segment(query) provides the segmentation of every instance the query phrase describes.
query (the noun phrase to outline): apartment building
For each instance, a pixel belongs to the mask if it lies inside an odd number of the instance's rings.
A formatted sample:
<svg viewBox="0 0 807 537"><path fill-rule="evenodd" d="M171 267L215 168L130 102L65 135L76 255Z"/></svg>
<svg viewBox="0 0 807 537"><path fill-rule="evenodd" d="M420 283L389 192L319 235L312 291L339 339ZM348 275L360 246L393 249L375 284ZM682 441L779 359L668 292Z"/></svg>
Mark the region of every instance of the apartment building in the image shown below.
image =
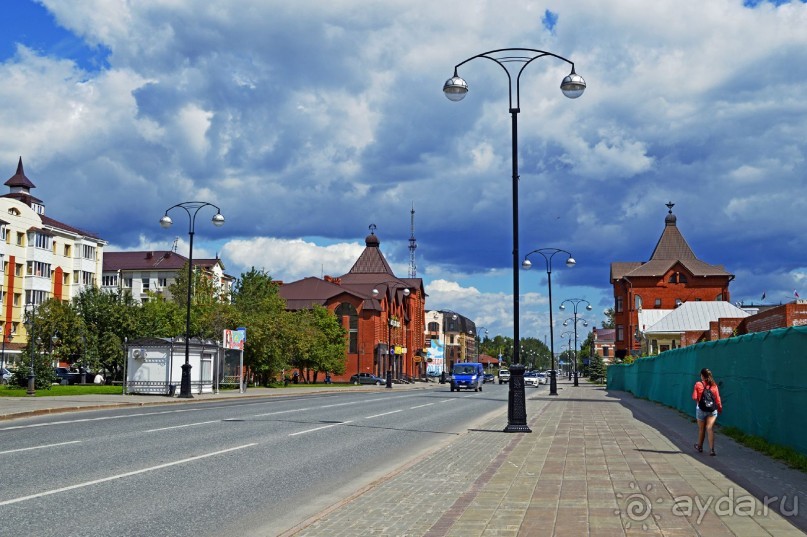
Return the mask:
<svg viewBox="0 0 807 537"><path fill-rule="evenodd" d="M105 252L101 280L101 289L106 291L129 292L135 300L142 303L148 301L153 294L171 298L169 288L176 280L180 270L187 270L188 258L170 250L168 251L145 251ZM194 270L198 271L211 281L213 287L224 300L229 301L231 296L232 288L235 278L226 274L223 262L218 258L211 259L193 259Z"/></svg>
<svg viewBox="0 0 807 537"><path fill-rule="evenodd" d="M0 197L0 257L2 261L0 300L2 345L5 363L14 363L28 340L24 325L25 313L50 298L70 300L86 288L98 285L102 267L103 249L107 242L95 235L56 220L45 214L45 202L31 194L35 184L25 175L21 156L15 174L5 182L10 192Z"/></svg>

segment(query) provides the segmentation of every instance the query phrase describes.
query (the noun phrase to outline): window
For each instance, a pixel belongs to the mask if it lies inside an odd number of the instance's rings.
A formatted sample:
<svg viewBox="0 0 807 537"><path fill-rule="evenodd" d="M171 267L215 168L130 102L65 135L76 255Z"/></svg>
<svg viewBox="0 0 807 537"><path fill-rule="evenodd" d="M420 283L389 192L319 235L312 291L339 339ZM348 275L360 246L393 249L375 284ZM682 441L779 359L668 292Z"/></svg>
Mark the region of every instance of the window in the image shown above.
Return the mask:
<svg viewBox="0 0 807 537"><path fill-rule="evenodd" d="M132 278L123 278L123 287L127 288L131 288L132 286Z"/></svg>
<svg viewBox="0 0 807 537"><path fill-rule="evenodd" d="M3 272L8 272L8 267L9 263L7 261L3 263Z"/></svg>
<svg viewBox="0 0 807 537"><path fill-rule="evenodd" d="M19 307L20 306L21 298L21 294L19 293L14 293L13 298L13 304L15 307Z"/></svg>
<svg viewBox="0 0 807 537"><path fill-rule="evenodd" d="M17 232L16 237L16 244L19 246L24 246L24 233L21 232Z"/></svg>
<svg viewBox="0 0 807 537"><path fill-rule="evenodd" d="M63 250L63 255L68 258L71 257L71 246L67 244L65 244Z"/></svg>
<svg viewBox="0 0 807 537"><path fill-rule="evenodd" d="M624 341L624 326L622 325L617 325L616 330L616 337L617 341Z"/></svg>
<svg viewBox="0 0 807 537"><path fill-rule="evenodd" d="M159 288L163 288L167 286L167 278L163 278L158 278L158 286Z"/></svg>
<svg viewBox="0 0 807 537"><path fill-rule="evenodd" d="M715 301L724 301L722 292L721 294L716 295Z"/></svg>
<svg viewBox="0 0 807 537"><path fill-rule="evenodd" d="M661 298L656 298L654 303L654 307L657 309L660 309L662 305L662 303Z"/></svg>
<svg viewBox="0 0 807 537"><path fill-rule="evenodd" d="M0 228L0 239L5 241L6 240L7 240L8 233L6 227L4 226Z"/></svg>
<svg viewBox="0 0 807 537"><path fill-rule="evenodd" d="M41 304L48 299L49 293L45 291L33 290L26 290L26 304L32 304L37 305Z"/></svg>
<svg viewBox="0 0 807 537"><path fill-rule="evenodd" d="M336 308L335 313L338 319L344 324L343 318L348 316L348 332L349 342L348 353L356 353L358 348L358 314L354 306L349 303L342 303Z"/></svg>
<svg viewBox="0 0 807 537"><path fill-rule="evenodd" d="M680 298L676 298L675 302L675 306L676 308L682 305L683 303L683 302Z"/></svg>
<svg viewBox="0 0 807 537"><path fill-rule="evenodd" d="M678 283L688 283L688 280L685 274L679 273L678 274Z"/></svg>
<svg viewBox="0 0 807 537"><path fill-rule="evenodd" d="M50 278L52 273L51 270L51 265L46 263L35 261L28 261L27 264L27 275L34 276Z"/></svg>
<svg viewBox="0 0 807 537"><path fill-rule="evenodd" d="M82 248L83 254L83 258L86 259L95 260L96 256L96 249L94 246L88 245L83 245Z"/></svg>
<svg viewBox="0 0 807 537"><path fill-rule="evenodd" d="M68 272L64 272L62 275L62 283L65 285L69 285L70 281L70 273Z"/></svg>
<svg viewBox="0 0 807 537"><path fill-rule="evenodd" d="M116 275L104 275L106 276L102 276L102 286L107 287L116 287L118 283L118 276Z"/></svg>
<svg viewBox="0 0 807 537"><path fill-rule="evenodd" d="M431 332L439 332L439 323L435 322L429 322L428 325L428 331Z"/></svg>
<svg viewBox="0 0 807 537"><path fill-rule="evenodd" d="M623 297L617 297L616 300L616 312L618 313L623 312Z"/></svg>
<svg viewBox="0 0 807 537"><path fill-rule="evenodd" d="M142 292L145 292L149 291L150 287L150 279L148 278L141 278L141 282Z"/></svg>
<svg viewBox="0 0 807 537"><path fill-rule="evenodd" d="M609 357L610 355L610 348L607 346L603 346L602 349L603 354L601 355L604 357Z"/></svg>
<svg viewBox="0 0 807 537"><path fill-rule="evenodd" d="M637 310L637 311L642 309L642 299L640 295L635 295L635 310Z"/></svg>
<svg viewBox="0 0 807 537"><path fill-rule="evenodd" d="M23 265L20 263L16 263L15 266L15 276L23 276Z"/></svg>
<svg viewBox="0 0 807 537"><path fill-rule="evenodd" d="M20 322L12 322L12 326L11 330L10 335L16 335L18 329L19 323Z"/></svg>
<svg viewBox="0 0 807 537"><path fill-rule="evenodd" d="M34 235L34 243L37 248L51 250L52 246L52 237L48 235L42 233L36 232Z"/></svg>
<svg viewBox="0 0 807 537"><path fill-rule="evenodd" d="M81 271L81 284L89 286L94 286L95 282L95 276L93 272Z"/></svg>
<svg viewBox="0 0 807 537"><path fill-rule="evenodd" d="M73 271L73 282L74 284L78 284L80 280L80 271Z"/></svg>

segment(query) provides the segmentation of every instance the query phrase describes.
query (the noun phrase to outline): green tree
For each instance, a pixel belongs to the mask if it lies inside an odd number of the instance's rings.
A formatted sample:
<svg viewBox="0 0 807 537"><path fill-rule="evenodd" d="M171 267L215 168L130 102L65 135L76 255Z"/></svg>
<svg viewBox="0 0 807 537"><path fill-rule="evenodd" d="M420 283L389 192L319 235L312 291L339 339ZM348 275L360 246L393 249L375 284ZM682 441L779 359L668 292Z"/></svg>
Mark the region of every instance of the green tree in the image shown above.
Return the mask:
<svg viewBox="0 0 807 537"><path fill-rule="evenodd" d="M237 326L247 327L247 337L244 352L244 363L260 377L262 383L266 384L282 370L289 367L289 353L295 343L294 334L294 326L289 313L285 309L285 301L278 295L277 286L266 272L252 267L250 271L242 274L235 284L232 297L233 307L231 321Z"/></svg>
<svg viewBox="0 0 807 537"><path fill-rule="evenodd" d="M295 365L313 374L313 382L317 382L318 373L331 371L336 374L344 374L346 367L346 331L341 325L335 315L322 306L314 305L313 309L296 311L292 314L295 319L294 325L297 329L297 345L295 349Z"/></svg>
<svg viewBox="0 0 807 537"><path fill-rule="evenodd" d="M604 312L606 319L602 321L602 328L606 328L613 329L615 328L615 312L613 308L607 308Z"/></svg>

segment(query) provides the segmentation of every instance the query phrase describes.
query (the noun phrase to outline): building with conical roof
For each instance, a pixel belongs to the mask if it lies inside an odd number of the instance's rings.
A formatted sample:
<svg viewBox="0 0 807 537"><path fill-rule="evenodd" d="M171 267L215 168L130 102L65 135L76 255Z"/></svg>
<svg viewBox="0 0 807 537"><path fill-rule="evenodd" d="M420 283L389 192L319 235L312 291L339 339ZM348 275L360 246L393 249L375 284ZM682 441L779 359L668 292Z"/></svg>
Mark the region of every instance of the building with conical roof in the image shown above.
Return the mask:
<svg viewBox="0 0 807 537"><path fill-rule="evenodd" d="M315 304L324 306L338 317L347 332L346 351L346 373L332 380L347 382L353 374L368 373L383 377L391 370L394 379L425 376L425 365L423 361L425 302L426 296L421 278L397 278L380 249L380 241L375 232L375 225L370 225L371 232L365 239L365 249L348 272L340 276L309 277L281 285L278 292L285 301L287 309L291 311L310 308Z"/></svg>
<svg viewBox="0 0 807 537"><path fill-rule="evenodd" d="M107 243L100 237L56 220L46 215L44 202L30 193L36 185L26 176L20 156L15 174L5 182L10 192L0 197L0 254L2 263L0 332L3 336L1 365L15 362L27 341L27 334L24 327L25 313L50 298L66 301L76 296L87 287L98 286L102 268L103 248Z"/></svg>
<svg viewBox="0 0 807 537"><path fill-rule="evenodd" d="M674 204L669 201L664 230L649 260L644 262L615 262L611 264L610 276L615 298L614 313L616 358L622 358L628 354L641 352L641 334L646 327L640 326L640 314L644 309L671 310L689 301L729 301L729 283L734 279L734 275L726 271L722 265L713 265L698 259L677 227L677 219L672 210Z"/></svg>

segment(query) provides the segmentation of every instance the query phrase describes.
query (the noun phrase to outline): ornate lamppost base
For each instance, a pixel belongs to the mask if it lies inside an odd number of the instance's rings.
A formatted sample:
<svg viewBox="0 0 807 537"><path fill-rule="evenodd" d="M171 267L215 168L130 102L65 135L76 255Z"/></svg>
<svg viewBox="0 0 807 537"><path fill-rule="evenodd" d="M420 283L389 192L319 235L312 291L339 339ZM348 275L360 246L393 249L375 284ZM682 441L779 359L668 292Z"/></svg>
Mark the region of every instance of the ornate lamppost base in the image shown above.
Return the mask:
<svg viewBox="0 0 807 537"><path fill-rule="evenodd" d="M179 398L193 398L193 395L191 393L191 370L192 366L188 363L184 363L181 367L182 367L182 372L180 390Z"/></svg>
<svg viewBox="0 0 807 537"><path fill-rule="evenodd" d="M532 432L527 423L524 376L525 368L523 364L515 364L510 367L509 393L508 406L508 423L503 432L512 432L530 433Z"/></svg>

